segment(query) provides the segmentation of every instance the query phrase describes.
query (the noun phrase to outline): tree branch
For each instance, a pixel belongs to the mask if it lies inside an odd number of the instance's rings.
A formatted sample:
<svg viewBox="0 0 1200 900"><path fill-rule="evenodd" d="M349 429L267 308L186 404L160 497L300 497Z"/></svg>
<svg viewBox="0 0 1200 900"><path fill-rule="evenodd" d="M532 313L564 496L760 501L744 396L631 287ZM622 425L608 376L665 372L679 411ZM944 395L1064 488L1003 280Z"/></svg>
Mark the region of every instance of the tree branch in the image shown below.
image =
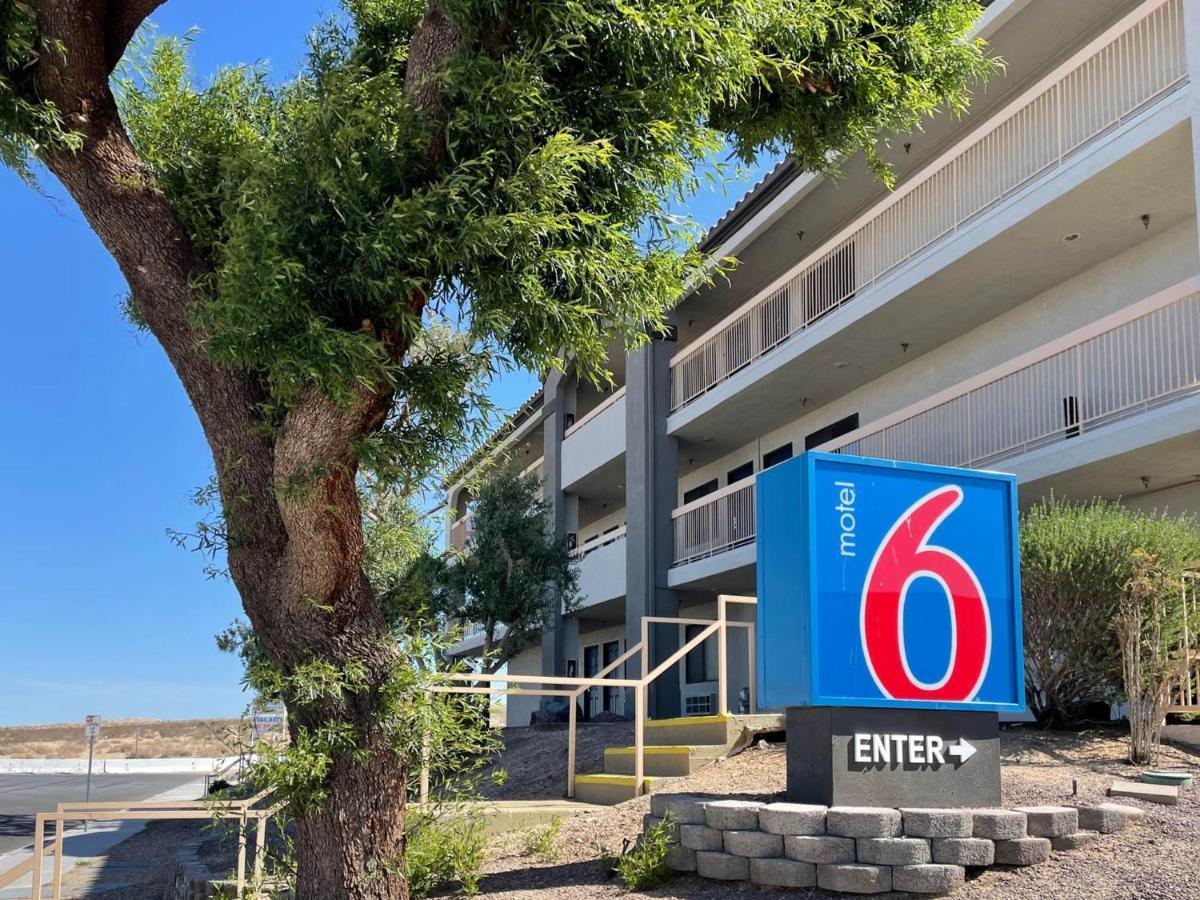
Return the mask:
<svg viewBox="0 0 1200 900"><path fill-rule="evenodd" d="M133 37L149 16L163 4L166 0L108 0L109 12L106 30L106 51L109 73L116 67Z"/></svg>

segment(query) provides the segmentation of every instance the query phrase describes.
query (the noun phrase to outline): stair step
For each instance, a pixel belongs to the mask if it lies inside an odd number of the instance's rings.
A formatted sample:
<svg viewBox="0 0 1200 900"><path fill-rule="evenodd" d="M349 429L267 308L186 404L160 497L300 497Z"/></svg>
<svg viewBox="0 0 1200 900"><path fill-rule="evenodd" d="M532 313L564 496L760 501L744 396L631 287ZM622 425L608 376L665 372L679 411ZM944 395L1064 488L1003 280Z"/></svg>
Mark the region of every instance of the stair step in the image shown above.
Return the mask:
<svg viewBox="0 0 1200 900"><path fill-rule="evenodd" d="M726 755L726 746L719 744L707 745L657 745L644 747L643 753L644 775L663 777L680 777L688 775L715 759ZM632 775L635 767L635 747L606 748L604 769L606 773L613 774Z"/></svg>
<svg viewBox="0 0 1200 900"><path fill-rule="evenodd" d="M632 799L634 795L634 775L602 773L577 775L575 781L575 801L604 805L613 805ZM665 779L650 777L643 777L643 793L651 793L659 788Z"/></svg>
<svg viewBox="0 0 1200 900"><path fill-rule="evenodd" d="M645 723L645 741L648 746L716 745L728 746L735 723L734 717L727 714L721 715L697 716L650 720Z"/></svg>

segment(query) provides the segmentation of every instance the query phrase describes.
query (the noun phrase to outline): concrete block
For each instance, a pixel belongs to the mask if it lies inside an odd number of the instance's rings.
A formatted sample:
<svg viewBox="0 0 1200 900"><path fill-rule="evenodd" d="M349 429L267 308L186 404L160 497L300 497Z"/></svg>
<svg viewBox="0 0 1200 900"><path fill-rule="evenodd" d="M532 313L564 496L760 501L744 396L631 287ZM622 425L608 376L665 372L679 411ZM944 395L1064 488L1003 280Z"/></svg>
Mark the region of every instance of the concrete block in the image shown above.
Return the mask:
<svg viewBox="0 0 1200 900"><path fill-rule="evenodd" d="M932 840L932 858L935 863L962 866L985 867L994 864L995 849L993 841L981 838L967 837L969 838L942 838Z"/></svg>
<svg viewBox="0 0 1200 900"><path fill-rule="evenodd" d="M684 824L679 826L679 841L682 846L693 850L710 851L722 851L724 847L723 832L703 825Z"/></svg>
<svg viewBox="0 0 1200 900"><path fill-rule="evenodd" d="M667 857L668 864L673 871L682 872L694 872L697 868L697 851L680 846L670 848Z"/></svg>
<svg viewBox="0 0 1200 900"><path fill-rule="evenodd" d="M1116 833L1124 829L1131 819L1141 818L1146 814L1139 808L1126 805L1110 803L1102 803L1091 807L1078 807L1079 828L1085 830L1094 831L1104 834Z"/></svg>
<svg viewBox="0 0 1200 900"><path fill-rule="evenodd" d="M749 876L749 860L744 857L731 855L722 852L696 851L697 874L704 878L729 881L747 880Z"/></svg>
<svg viewBox="0 0 1200 900"><path fill-rule="evenodd" d="M656 793L651 795L651 815L662 819L669 813L679 824L705 824L704 805L709 799L701 795L689 794L672 794Z"/></svg>
<svg viewBox="0 0 1200 900"><path fill-rule="evenodd" d="M758 831L744 831L730 830L724 832L724 849L726 853L749 858L758 858L779 857L783 855L783 836Z"/></svg>
<svg viewBox="0 0 1200 900"><path fill-rule="evenodd" d="M1080 849L1092 843L1100 837L1099 832L1087 830L1080 830L1068 835L1051 838L1052 849L1056 851L1071 851Z"/></svg>
<svg viewBox="0 0 1200 900"><path fill-rule="evenodd" d="M1015 840L1027 836L1027 816L1023 813L1011 810L991 809L973 811L975 837L993 840Z"/></svg>
<svg viewBox="0 0 1200 900"><path fill-rule="evenodd" d="M829 834L840 836L857 838L900 837L902 829L902 815L897 809L864 807L832 807L827 811L826 829Z"/></svg>
<svg viewBox="0 0 1200 900"><path fill-rule="evenodd" d="M810 863L786 859L776 859L759 858L750 860L750 880L757 885L776 887L797 888L806 888L815 887L817 883L816 866Z"/></svg>
<svg viewBox="0 0 1200 900"><path fill-rule="evenodd" d="M817 865L817 883L820 888L837 892L863 894L874 894L890 892L892 888L892 867L857 864Z"/></svg>
<svg viewBox="0 0 1200 900"><path fill-rule="evenodd" d="M709 827L724 831L729 830L754 830L758 828L759 811L764 804L756 802L736 800L720 800L707 802L704 807L705 813L705 822Z"/></svg>
<svg viewBox="0 0 1200 900"><path fill-rule="evenodd" d="M1177 805L1179 797L1179 789L1174 786L1127 782L1114 782L1108 790L1108 795L1112 797L1125 797L1165 805Z"/></svg>
<svg viewBox="0 0 1200 900"><path fill-rule="evenodd" d="M1042 862L1048 859L1051 849L1051 843L1049 839L1041 837L1027 837L1011 840L1001 840L995 842L995 863L999 865L1026 866Z"/></svg>
<svg viewBox="0 0 1200 900"><path fill-rule="evenodd" d="M762 807L759 812L759 827L766 832L783 835L819 835L825 833L827 807L818 805L783 803L773 803Z"/></svg>
<svg viewBox="0 0 1200 900"><path fill-rule="evenodd" d="M903 822L903 832L905 836L923 838L972 837L974 823L972 811L967 809L913 809L907 808L900 810Z"/></svg>
<svg viewBox="0 0 1200 900"><path fill-rule="evenodd" d="M930 840L920 838L900 838L862 838L857 840L857 858L859 862L877 865L917 865L931 862Z"/></svg>
<svg viewBox="0 0 1200 900"><path fill-rule="evenodd" d="M818 836L786 836L784 840L785 854L789 859L818 864L838 864L853 863L856 858L856 841L851 838L823 835Z"/></svg>
<svg viewBox="0 0 1200 900"><path fill-rule="evenodd" d="M1073 807L1049 806L1031 806L1029 807L1019 807L1015 810L1025 813L1027 818L1027 832L1030 836L1050 838L1071 834L1078 830L1078 811Z"/></svg>
<svg viewBox="0 0 1200 900"><path fill-rule="evenodd" d="M962 866L946 864L923 864L908 866L895 866L892 871L893 890L918 894L943 895L951 893L965 883L965 872Z"/></svg>

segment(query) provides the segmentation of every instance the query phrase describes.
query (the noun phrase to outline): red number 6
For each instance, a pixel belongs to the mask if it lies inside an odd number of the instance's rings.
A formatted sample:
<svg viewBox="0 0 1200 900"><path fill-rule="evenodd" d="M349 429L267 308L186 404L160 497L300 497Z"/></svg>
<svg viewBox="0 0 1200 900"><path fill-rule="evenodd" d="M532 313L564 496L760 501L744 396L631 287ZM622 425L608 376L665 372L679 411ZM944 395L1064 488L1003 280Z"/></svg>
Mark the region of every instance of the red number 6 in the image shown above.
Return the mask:
<svg viewBox="0 0 1200 900"><path fill-rule="evenodd" d="M963 500L962 488L952 485L936 489L920 499L897 520L885 537L870 566L864 588L860 617L861 639L868 667L881 692L889 699L958 702L971 700L980 688L990 662L991 632L987 601L977 578L965 561L947 549L927 544L934 531ZM941 680L931 683L922 682L911 672L906 653L904 627L904 602L910 585L920 577L930 577L941 585L949 602L951 642L948 666Z"/></svg>

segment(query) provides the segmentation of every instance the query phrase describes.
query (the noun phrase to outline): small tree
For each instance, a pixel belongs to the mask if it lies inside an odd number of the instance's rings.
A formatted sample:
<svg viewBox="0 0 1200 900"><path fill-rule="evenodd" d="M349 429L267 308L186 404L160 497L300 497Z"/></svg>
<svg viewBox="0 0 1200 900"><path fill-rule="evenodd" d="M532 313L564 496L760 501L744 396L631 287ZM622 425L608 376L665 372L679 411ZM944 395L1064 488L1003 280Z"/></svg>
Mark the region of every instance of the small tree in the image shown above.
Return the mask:
<svg viewBox="0 0 1200 900"><path fill-rule="evenodd" d="M1127 584L1114 622L1119 642L1123 665L1123 679L1130 726L1130 761L1141 764L1153 764L1158 748L1170 688L1179 675L1179 658L1172 652L1178 648L1179 593L1178 578L1164 564L1159 556L1141 549L1133 551L1133 575Z"/></svg>
<svg viewBox="0 0 1200 900"><path fill-rule="evenodd" d="M577 571L565 543L554 536L547 526L549 507L541 495L541 482L536 475L521 475L512 466L496 470L482 483L475 502L472 534L462 552L441 566L438 577L442 612L449 618L483 625L483 672L491 674L539 639L559 607L570 609L576 601Z"/></svg>

